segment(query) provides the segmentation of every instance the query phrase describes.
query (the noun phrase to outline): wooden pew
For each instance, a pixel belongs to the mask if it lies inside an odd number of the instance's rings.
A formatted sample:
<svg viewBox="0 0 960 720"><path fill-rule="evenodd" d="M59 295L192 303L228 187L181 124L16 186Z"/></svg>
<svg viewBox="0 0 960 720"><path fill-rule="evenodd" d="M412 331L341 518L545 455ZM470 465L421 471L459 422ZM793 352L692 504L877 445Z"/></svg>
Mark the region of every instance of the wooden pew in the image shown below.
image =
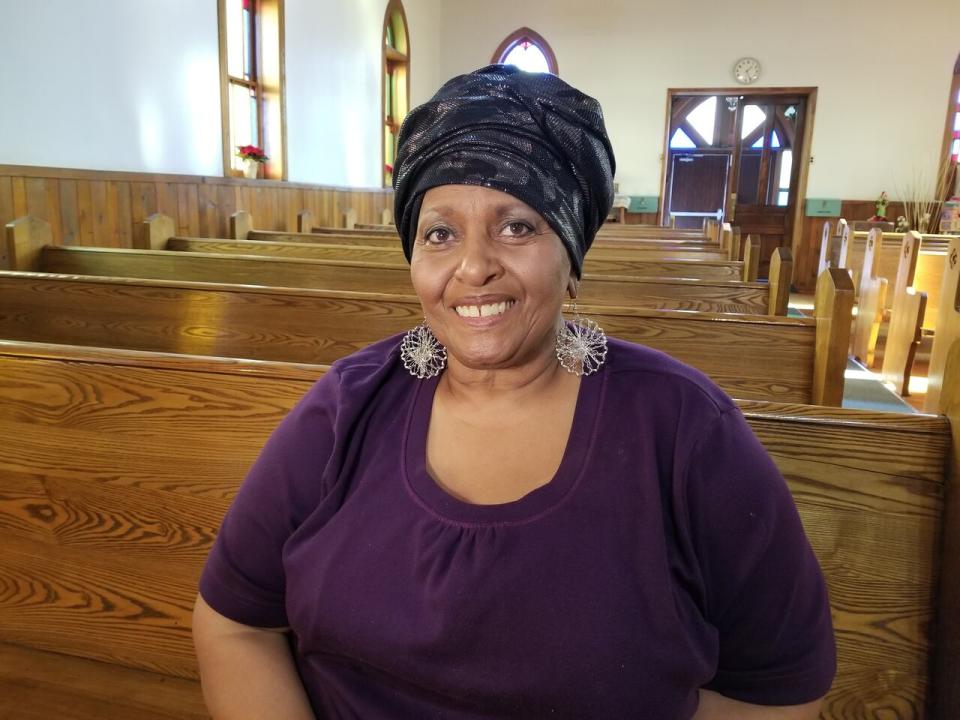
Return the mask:
<svg viewBox="0 0 960 720"><path fill-rule="evenodd" d="M912 286L921 242L920 234L912 231L905 234L901 244L900 263L892 293L893 301L883 358L881 374L883 381L892 385L901 396L909 396L909 385L916 353L921 341L923 321L927 304L926 293L916 291Z"/></svg>
<svg viewBox="0 0 960 720"><path fill-rule="evenodd" d="M362 244L386 247L399 245L399 239L395 232L388 232L330 228L316 228L310 233L290 233L254 230L251 216L243 210L231 215L230 226L232 239L263 240L285 242L318 242L329 243L332 236L342 240L352 240ZM604 251L627 251L647 259L673 259L730 260L731 251L728 247L689 241L624 238L598 238L594 242L590 253L598 254Z"/></svg>
<svg viewBox="0 0 960 720"><path fill-rule="evenodd" d="M921 236L921 242L914 279L911 285L919 292L925 292L928 297L928 309L924 324L924 331L935 332L939 304L940 282L943 276L951 236L927 234ZM904 233L882 233L883 241L880 254L876 261L876 272L879 277L890 279L896 276L900 260L899 252ZM843 267L849 267L853 275L856 288L864 263L864 256L868 240L868 233L861 231L851 233L848 253ZM893 297L888 294L886 298L885 310L892 309Z"/></svg>
<svg viewBox="0 0 960 720"><path fill-rule="evenodd" d="M683 274L669 276L705 279L739 279L749 282L756 281L759 264L758 248L744 250L744 263L730 260L731 248L703 251L691 247L675 251L663 249L660 245L650 246L649 242L617 241L598 241L591 248L587 258L594 272L602 274L628 274L642 276L654 276L660 273L641 267L631 267L622 272L627 263L649 263L671 266L678 262L701 262L700 266L677 266ZM230 217L231 239L290 244L356 245L393 249L400 247L400 242L396 235L376 235L346 234L334 231L321 235L314 233L293 233L253 230L250 215L241 210ZM144 241L154 248L159 248L155 241ZM752 251L756 257L753 261L745 254Z"/></svg>
<svg viewBox="0 0 960 720"><path fill-rule="evenodd" d="M0 711L12 719L68 716L74 720L178 720L204 717L190 637L190 614L199 573L220 521L243 476L271 430L325 368L0 341L0 434L17 440L0 458L0 573L17 591L0 593ZM960 503L952 490L960 475L955 459L948 475L951 427L946 417L915 416L756 402L739 403L748 421L787 479L830 589L840 668L821 715L828 720L882 717L920 718L934 704L937 720L960 717L960 697L950 675L960 644L957 598L960 552L940 552L941 532L954 544L960 535L951 523ZM960 440L960 395L947 387L953 443ZM935 681L930 680L932 653L938 653Z"/></svg>
<svg viewBox="0 0 960 720"><path fill-rule="evenodd" d="M239 284L293 288L306 288L414 295L409 269L402 257L392 264L351 261L318 260L282 257L258 257L242 255L52 246L49 230L28 218L11 223L9 243L15 248L9 254L14 260L13 270L67 274ZM788 297L781 291L790 284L793 263L784 249L783 256L774 259L772 275L777 280L768 284L664 278L641 278L621 276L585 275L581 288L581 302L657 309L756 314L786 315ZM171 225L166 219L158 221L165 226Z"/></svg>
<svg viewBox="0 0 960 720"><path fill-rule="evenodd" d="M377 247L352 243L336 244L212 239L177 237L170 237L152 248L180 251L236 254L335 260L356 260L387 263L406 263L400 247ZM625 275L643 277L671 277L710 280L744 280L745 264L741 262L686 260L639 260L631 258L628 253L619 256L611 254L600 257L588 252L584 267L586 273L602 275Z"/></svg>
<svg viewBox="0 0 960 720"><path fill-rule="evenodd" d="M414 296L122 278L101 278L0 271L0 338L244 358L316 363L330 362L387 335L414 327L422 317L420 304ZM703 370L735 397L838 406L842 399L852 293L847 274L832 270L819 279L815 318L767 317L710 313L679 312L583 304L580 311L594 319L611 334L655 347Z"/></svg>

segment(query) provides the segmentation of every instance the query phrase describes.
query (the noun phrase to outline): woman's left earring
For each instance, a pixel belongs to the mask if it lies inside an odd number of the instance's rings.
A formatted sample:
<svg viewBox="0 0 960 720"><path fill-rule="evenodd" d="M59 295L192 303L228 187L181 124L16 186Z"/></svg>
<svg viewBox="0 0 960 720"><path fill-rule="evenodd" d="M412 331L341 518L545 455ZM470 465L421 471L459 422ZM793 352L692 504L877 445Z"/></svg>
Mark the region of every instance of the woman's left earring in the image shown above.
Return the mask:
<svg viewBox="0 0 960 720"><path fill-rule="evenodd" d="M401 357L404 367L415 377L422 379L435 377L444 369L447 357L446 349L441 345L424 320L417 326L406 333L401 343Z"/></svg>

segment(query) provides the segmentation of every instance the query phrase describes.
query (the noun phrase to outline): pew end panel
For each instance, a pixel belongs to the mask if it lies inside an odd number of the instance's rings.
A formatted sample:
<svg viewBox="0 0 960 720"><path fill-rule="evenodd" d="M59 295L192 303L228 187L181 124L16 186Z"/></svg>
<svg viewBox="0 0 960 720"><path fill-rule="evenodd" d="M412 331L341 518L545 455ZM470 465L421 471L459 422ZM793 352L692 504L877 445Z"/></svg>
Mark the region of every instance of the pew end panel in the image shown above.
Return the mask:
<svg viewBox="0 0 960 720"><path fill-rule="evenodd" d="M881 373L882 380L886 383L893 385L895 392L903 396L909 396L909 384L914 361L922 336L922 328L928 302L927 295L912 288L915 275L921 242L919 233L912 231L905 234L901 244L896 277L892 292L892 305Z"/></svg>
<svg viewBox="0 0 960 720"><path fill-rule="evenodd" d="M163 250L167 248L168 241L175 236L176 232L175 222L172 218L161 213L154 213L141 223L140 231L135 236L133 245L134 249L151 250Z"/></svg>
<svg viewBox="0 0 960 720"><path fill-rule="evenodd" d="M940 289L939 307L937 313L937 323L929 365L927 394L924 407L926 412L932 413L940 411L940 394L947 380L946 367L948 353L960 336L960 236L950 241Z"/></svg>
<svg viewBox="0 0 960 720"><path fill-rule="evenodd" d="M745 282L755 282L759 274L760 250L760 239L750 234L747 237L744 249L743 270L742 280Z"/></svg>
<svg viewBox="0 0 960 720"><path fill-rule="evenodd" d="M830 268L818 278L815 298L816 340L812 401L816 405L841 406L843 397L845 372L847 360L853 303L853 288L849 275L843 270Z"/></svg>
<svg viewBox="0 0 960 720"><path fill-rule="evenodd" d="M734 260L738 259L733 254L733 230L731 224L728 222L724 222L721 228L719 238L719 244L720 250L726 253L726 260Z"/></svg>
<svg viewBox="0 0 960 720"><path fill-rule="evenodd" d="M957 664L960 657L960 340L957 336L952 342L944 363L944 382L938 401L938 411L950 421L952 440L952 451L948 459L947 483L942 524L943 530L940 578L937 611L932 677L933 695L932 720L956 720L960 715L960 684L957 680Z"/></svg>
<svg viewBox="0 0 960 720"><path fill-rule="evenodd" d="M41 264L42 247L53 244L52 228L47 221L29 215L13 220L5 226L5 248L8 267L1 269L32 272L39 271Z"/></svg>
<svg viewBox="0 0 960 720"><path fill-rule="evenodd" d="M833 246L833 237L831 233L831 226L829 221L825 221L824 224L821 238L820 251L818 263L818 277L827 269L832 266Z"/></svg>
<svg viewBox="0 0 960 720"><path fill-rule="evenodd" d="M877 340L884 311L884 306L888 280L879 275L879 259L882 248L882 233L874 228L870 233L866 246L863 261L863 270L860 274L856 293L858 312L854 317L850 353L868 367L872 367Z"/></svg>
<svg viewBox="0 0 960 720"><path fill-rule="evenodd" d="M792 251L785 247L779 247L774 252L771 258L769 273L769 300L767 313L771 315L786 316L788 312L793 269Z"/></svg>
<svg viewBox="0 0 960 720"><path fill-rule="evenodd" d="M923 321L927 305L927 297L925 293L917 292L912 288L907 288L895 298L885 345L881 374L883 382L893 385L894 391L904 397L909 396L909 385L917 350L921 342Z"/></svg>
<svg viewBox="0 0 960 720"><path fill-rule="evenodd" d="M239 211L234 213L230 216L229 227L231 239L244 240L248 238L253 230L253 223L251 215L245 211Z"/></svg>
<svg viewBox="0 0 960 720"><path fill-rule="evenodd" d="M839 238L838 263L838 267L849 269L850 255L850 239L851 241L850 227L844 218L839 218L837 226L836 234Z"/></svg>
<svg viewBox="0 0 960 720"><path fill-rule="evenodd" d="M314 226L314 221L313 214L308 210L303 210L297 214L297 224L296 228L298 233L311 233Z"/></svg>
<svg viewBox="0 0 960 720"><path fill-rule="evenodd" d="M356 208L350 208L342 213L343 223L343 227L346 229L353 229L356 227L358 220L358 214Z"/></svg>

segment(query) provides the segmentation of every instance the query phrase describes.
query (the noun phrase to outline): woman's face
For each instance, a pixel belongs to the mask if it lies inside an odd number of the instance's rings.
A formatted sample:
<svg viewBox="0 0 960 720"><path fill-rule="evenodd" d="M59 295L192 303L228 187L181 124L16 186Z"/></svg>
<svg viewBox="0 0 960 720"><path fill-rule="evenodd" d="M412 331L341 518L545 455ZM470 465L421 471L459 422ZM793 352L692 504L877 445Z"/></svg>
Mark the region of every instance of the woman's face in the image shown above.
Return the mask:
<svg viewBox="0 0 960 720"><path fill-rule="evenodd" d="M492 369L518 366L553 348L565 297L575 286L568 255L558 236L535 210L509 194L481 186L447 185L430 189L424 194L412 255L411 272L414 287L423 307L427 323L449 354L465 366L476 369Z"/></svg>

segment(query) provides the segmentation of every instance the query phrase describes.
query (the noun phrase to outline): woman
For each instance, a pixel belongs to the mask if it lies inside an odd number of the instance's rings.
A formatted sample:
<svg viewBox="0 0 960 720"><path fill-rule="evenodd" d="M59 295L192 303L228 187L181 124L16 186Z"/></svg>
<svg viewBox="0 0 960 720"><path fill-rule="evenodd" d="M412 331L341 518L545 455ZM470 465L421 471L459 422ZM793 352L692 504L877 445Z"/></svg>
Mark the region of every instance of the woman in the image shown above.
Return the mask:
<svg viewBox="0 0 960 720"><path fill-rule="evenodd" d="M389 338L334 364L273 434L229 510L201 580L193 626L206 700L215 718L355 718L814 718L836 668L829 608L823 582L785 483L731 400L700 373L657 352L607 337L588 319L565 324L560 313L567 297L575 299L584 255L611 205L614 160L598 103L556 78L495 65L452 80L404 121L395 173L396 217L426 321L403 337Z"/></svg>

